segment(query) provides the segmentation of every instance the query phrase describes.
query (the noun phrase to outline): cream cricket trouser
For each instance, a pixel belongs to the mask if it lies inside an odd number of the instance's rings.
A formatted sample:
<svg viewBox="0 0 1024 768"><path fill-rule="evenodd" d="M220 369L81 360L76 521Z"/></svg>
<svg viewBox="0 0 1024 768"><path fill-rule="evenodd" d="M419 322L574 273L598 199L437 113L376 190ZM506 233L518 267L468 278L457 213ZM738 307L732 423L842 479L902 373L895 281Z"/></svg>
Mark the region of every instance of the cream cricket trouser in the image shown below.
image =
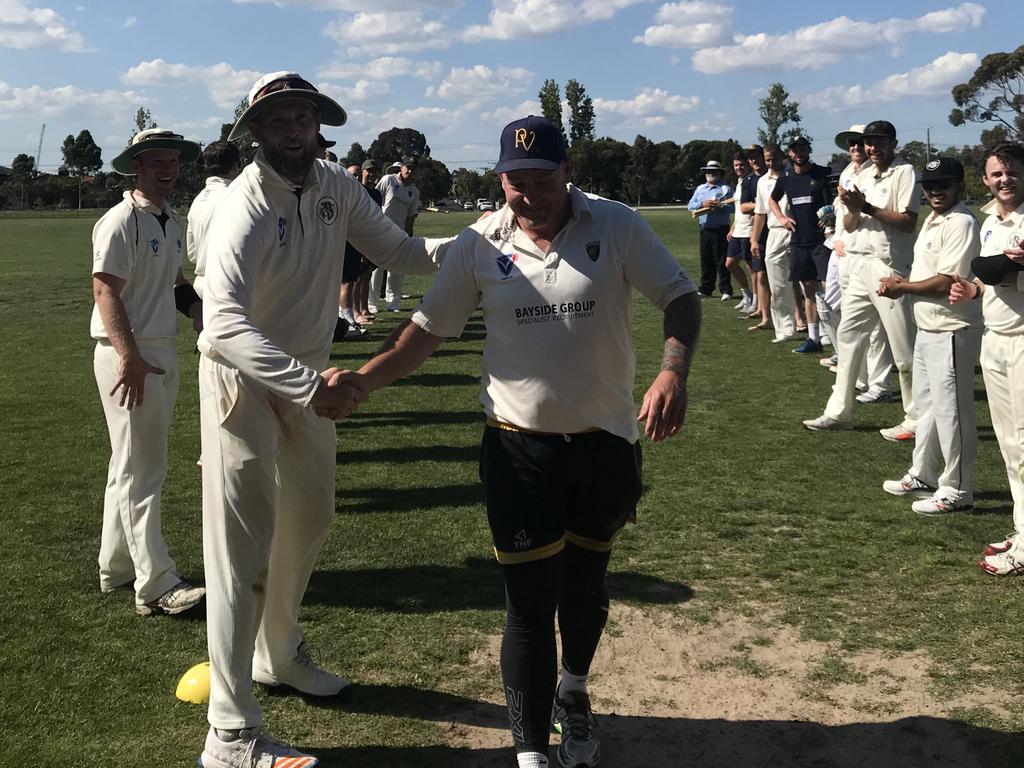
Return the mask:
<svg viewBox="0 0 1024 768"><path fill-rule="evenodd" d="M328 534L335 508L336 433L333 422L316 416L313 411L282 400L236 370L202 356L199 376L203 466L204 557L206 574L208 647L211 666L211 690L208 718L213 727L232 729L261 725L261 711L250 686L254 658L267 671L282 670L291 664L304 635L298 623L299 608L319 551Z"/></svg>
<svg viewBox="0 0 1024 768"><path fill-rule="evenodd" d="M146 377L142 404L128 410L119 404L120 391L113 397L109 394L118 379L120 356L108 341L98 341L94 354L94 372L107 425L111 450L105 494L99 560L100 589L111 589L134 580L135 598L139 605L154 601L180 581L161 532L161 493L166 474L169 427L179 387L179 377L176 340L165 342L139 343L139 350L146 361L164 371L163 375L150 374Z"/></svg>
<svg viewBox="0 0 1024 768"><path fill-rule="evenodd" d="M859 370L856 386L867 389L890 391L890 376L893 363L886 338L880 322L876 322L870 334L865 361ZM845 294L849 281L849 258L832 255L837 261L836 277L837 281L836 292ZM841 296L838 310L834 314L835 329L830 326L830 333L834 343L838 336L838 327L841 316Z"/></svg>
<svg viewBox="0 0 1024 768"><path fill-rule="evenodd" d="M909 474L938 489L937 495L956 501L969 501L973 499L972 486L973 472L977 448L977 437L974 396L974 371L979 359L982 328L964 328L957 331L937 332L918 330L915 341L913 376L914 400L918 413L918 423L912 462Z"/></svg>
<svg viewBox="0 0 1024 768"><path fill-rule="evenodd" d="M788 230L781 227L769 228L764 257L766 273L771 293L771 315L776 339L782 339L795 336L796 332L794 319L795 301L789 277L790 267L789 247L791 236Z"/></svg>
<svg viewBox="0 0 1024 768"><path fill-rule="evenodd" d="M913 399L912 379L915 326L910 301L905 297L895 300L882 297L876 293L881 277L906 276L878 259L867 257L848 257L852 260L848 267L848 283L844 292L836 351L839 359L837 376L833 391L824 411L825 415L841 421L849 421L852 417L856 380L866 353L871 332L879 320L885 332L899 377L905 417L903 423L907 428L916 429L917 414Z"/></svg>
<svg viewBox="0 0 1024 768"><path fill-rule="evenodd" d="M1013 501L1013 516L1014 528L1018 535L1012 553L1019 558L1024 557L1024 468L1024 335L1008 335L986 330L982 341L981 363L992 423L1006 469Z"/></svg>
<svg viewBox="0 0 1024 768"><path fill-rule="evenodd" d="M385 291L385 301L389 304L400 302L405 275L389 272L387 277Z"/></svg>
<svg viewBox="0 0 1024 768"><path fill-rule="evenodd" d="M384 282L387 270L378 267L372 270L369 285L368 303L370 307L378 307L381 301L380 296L381 287Z"/></svg>

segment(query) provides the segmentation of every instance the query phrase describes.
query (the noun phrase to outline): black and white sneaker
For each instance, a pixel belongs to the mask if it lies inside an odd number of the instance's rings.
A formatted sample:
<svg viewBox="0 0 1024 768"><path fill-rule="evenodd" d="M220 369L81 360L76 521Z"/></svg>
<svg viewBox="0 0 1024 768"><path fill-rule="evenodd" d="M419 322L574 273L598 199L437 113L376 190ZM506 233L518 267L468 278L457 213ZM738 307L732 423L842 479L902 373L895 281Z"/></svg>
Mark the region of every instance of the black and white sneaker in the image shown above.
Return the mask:
<svg viewBox="0 0 1024 768"><path fill-rule="evenodd" d="M590 705L589 696L581 692L567 692L561 696L556 690L552 710L552 723L556 731L562 735L562 741L557 750L558 763L564 768L595 768L600 760L600 743L594 734L597 724Z"/></svg>

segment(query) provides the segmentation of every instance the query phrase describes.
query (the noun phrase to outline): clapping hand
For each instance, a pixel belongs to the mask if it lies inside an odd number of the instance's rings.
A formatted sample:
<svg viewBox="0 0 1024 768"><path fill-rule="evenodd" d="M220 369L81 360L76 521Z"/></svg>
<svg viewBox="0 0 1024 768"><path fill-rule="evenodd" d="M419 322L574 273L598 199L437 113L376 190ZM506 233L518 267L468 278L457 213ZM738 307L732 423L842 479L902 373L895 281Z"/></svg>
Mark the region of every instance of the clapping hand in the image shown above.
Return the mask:
<svg viewBox="0 0 1024 768"><path fill-rule="evenodd" d="M956 304L973 299L977 294L980 289L975 283L966 280L958 275L953 275L953 282L950 289L949 298L951 304Z"/></svg>

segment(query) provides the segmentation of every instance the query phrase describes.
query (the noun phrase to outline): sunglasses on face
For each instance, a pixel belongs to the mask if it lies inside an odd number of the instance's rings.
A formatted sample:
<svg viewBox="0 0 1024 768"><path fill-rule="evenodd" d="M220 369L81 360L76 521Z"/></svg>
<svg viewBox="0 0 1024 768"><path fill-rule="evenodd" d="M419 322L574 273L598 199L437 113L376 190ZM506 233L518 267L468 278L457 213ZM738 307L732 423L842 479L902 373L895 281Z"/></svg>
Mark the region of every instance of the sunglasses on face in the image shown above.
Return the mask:
<svg viewBox="0 0 1024 768"><path fill-rule="evenodd" d="M848 146L851 150L852 148L859 147L863 148L863 140L851 140L848 142Z"/></svg>
<svg viewBox="0 0 1024 768"><path fill-rule="evenodd" d="M940 191L955 186L958 182L954 180L943 180L939 181L922 182L922 189L926 192Z"/></svg>

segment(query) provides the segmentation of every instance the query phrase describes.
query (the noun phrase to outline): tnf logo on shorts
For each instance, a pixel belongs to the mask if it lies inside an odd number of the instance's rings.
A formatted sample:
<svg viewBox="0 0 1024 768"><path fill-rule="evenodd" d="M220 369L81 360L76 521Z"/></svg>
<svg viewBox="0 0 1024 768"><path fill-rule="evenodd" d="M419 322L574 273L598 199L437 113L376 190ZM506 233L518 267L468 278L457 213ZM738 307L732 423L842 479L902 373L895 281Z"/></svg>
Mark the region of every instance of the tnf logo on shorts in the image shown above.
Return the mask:
<svg viewBox="0 0 1024 768"><path fill-rule="evenodd" d="M528 133L525 128L517 128L514 133L514 148L518 149L521 147L527 151L531 149L536 138L535 130Z"/></svg>
<svg viewBox="0 0 1024 768"><path fill-rule="evenodd" d="M514 254L503 254L495 260L502 275L502 280L511 279L514 268L514 264L518 257Z"/></svg>
<svg viewBox="0 0 1024 768"><path fill-rule="evenodd" d="M330 225L337 219L338 213L337 203L330 196L324 196L317 202L317 212L318 216L323 223Z"/></svg>
<svg viewBox="0 0 1024 768"><path fill-rule="evenodd" d="M159 251L159 241L155 238L150 241L150 245L154 255L157 255Z"/></svg>
<svg viewBox="0 0 1024 768"><path fill-rule="evenodd" d="M532 544L532 540L528 535L525 529L521 529L514 537L514 546L520 550L529 548Z"/></svg>

